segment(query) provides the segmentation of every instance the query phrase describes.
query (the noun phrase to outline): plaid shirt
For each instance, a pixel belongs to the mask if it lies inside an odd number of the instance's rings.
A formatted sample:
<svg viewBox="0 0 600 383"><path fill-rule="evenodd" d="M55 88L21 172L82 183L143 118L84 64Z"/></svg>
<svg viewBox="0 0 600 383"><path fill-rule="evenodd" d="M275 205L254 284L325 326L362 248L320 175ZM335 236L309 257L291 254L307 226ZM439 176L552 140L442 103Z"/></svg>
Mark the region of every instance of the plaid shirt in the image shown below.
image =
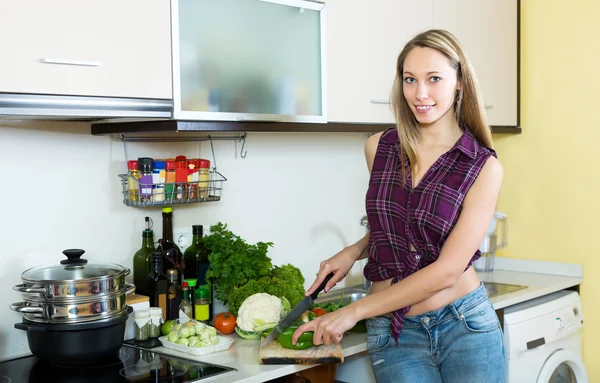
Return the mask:
<svg viewBox="0 0 600 383"><path fill-rule="evenodd" d="M407 170L407 183L403 187L400 166L400 147L396 128L391 128L383 133L380 139L373 164L368 190L366 194L366 210L370 227L369 246L369 258L364 270L365 277L373 282L391 279L393 284L432 263L437 259L444 243L457 221L461 211L463 200L490 155L497 156L495 151L482 145L466 130L454 147L440 157L425 174L416 188L412 189L412 179L408 159L404 164ZM397 340L403 325L405 314L410 310L409 306L391 313L392 336ZM468 264L467 268L481 256L478 249ZM411 242L417 251L409 250Z"/></svg>

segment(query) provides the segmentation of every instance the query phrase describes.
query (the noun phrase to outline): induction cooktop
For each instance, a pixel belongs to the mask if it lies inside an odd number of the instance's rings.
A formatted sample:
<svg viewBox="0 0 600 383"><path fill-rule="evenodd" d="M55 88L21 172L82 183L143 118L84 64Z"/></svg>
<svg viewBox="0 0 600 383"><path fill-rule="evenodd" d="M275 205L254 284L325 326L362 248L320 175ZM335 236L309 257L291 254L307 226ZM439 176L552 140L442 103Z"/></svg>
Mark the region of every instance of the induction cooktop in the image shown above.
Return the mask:
<svg viewBox="0 0 600 383"><path fill-rule="evenodd" d="M238 370L232 368L191 360L184 359L124 344L119 351L119 356L96 365L81 367L58 366L41 360L33 355L0 362L0 383L77 382L88 383L101 382L105 383L110 382L160 382L179 383L203 381L233 373Z"/></svg>

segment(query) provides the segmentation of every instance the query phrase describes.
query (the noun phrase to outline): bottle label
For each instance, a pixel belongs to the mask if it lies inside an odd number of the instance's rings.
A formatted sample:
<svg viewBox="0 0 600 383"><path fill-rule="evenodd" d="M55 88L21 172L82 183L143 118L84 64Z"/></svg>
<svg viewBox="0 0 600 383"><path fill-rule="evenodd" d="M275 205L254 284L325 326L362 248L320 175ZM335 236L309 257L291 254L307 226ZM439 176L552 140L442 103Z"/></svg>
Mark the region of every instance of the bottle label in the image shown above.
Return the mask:
<svg viewBox="0 0 600 383"><path fill-rule="evenodd" d="M207 304L195 304L195 318L196 320L205 321L209 320L209 305Z"/></svg>
<svg viewBox="0 0 600 383"><path fill-rule="evenodd" d="M163 318L167 318L167 295L165 294L160 294L158 298L158 302L159 306L161 309Z"/></svg>
<svg viewBox="0 0 600 383"><path fill-rule="evenodd" d="M140 180L139 189L140 195L145 196L151 196L152 194L152 176L150 175L143 175Z"/></svg>

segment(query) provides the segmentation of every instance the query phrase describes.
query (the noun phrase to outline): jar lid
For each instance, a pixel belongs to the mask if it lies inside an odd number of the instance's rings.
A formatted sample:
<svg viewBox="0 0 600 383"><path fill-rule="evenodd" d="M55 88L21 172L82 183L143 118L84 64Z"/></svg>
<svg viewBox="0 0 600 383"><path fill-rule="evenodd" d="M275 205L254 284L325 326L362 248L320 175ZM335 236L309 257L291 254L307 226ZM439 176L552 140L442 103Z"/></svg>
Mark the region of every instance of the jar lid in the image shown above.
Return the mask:
<svg viewBox="0 0 600 383"><path fill-rule="evenodd" d="M128 169L131 170L137 170L138 168L138 161L136 160L129 160L128 163Z"/></svg>
<svg viewBox="0 0 600 383"><path fill-rule="evenodd" d="M138 170L145 173L151 173L153 170L154 165L154 161L152 158L144 157L140 157L142 158L138 158Z"/></svg>
<svg viewBox="0 0 600 383"><path fill-rule="evenodd" d="M149 311L149 315L153 317L159 316L162 317L162 309L157 307L151 307L147 309Z"/></svg>
<svg viewBox="0 0 600 383"><path fill-rule="evenodd" d="M85 251L80 249L67 249L62 252L69 259L63 260L59 263L32 268L27 270L21 275L24 282L82 281L90 279L98 279L111 278L122 274L127 275L130 270L118 264L89 264L87 260L81 258Z"/></svg>
<svg viewBox="0 0 600 383"><path fill-rule="evenodd" d="M188 283L188 287L195 287L197 283L197 280L195 279L186 279L183 281Z"/></svg>
<svg viewBox="0 0 600 383"><path fill-rule="evenodd" d="M198 159L198 168L210 168L210 161L206 159Z"/></svg>
<svg viewBox="0 0 600 383"><path fill-rule="evenodd" d="M134 311L134 315L135 319L146 319L150 317L150 313L149 310L141 310L137 311ZM159 309L160 311L160 308Z"/></svg>

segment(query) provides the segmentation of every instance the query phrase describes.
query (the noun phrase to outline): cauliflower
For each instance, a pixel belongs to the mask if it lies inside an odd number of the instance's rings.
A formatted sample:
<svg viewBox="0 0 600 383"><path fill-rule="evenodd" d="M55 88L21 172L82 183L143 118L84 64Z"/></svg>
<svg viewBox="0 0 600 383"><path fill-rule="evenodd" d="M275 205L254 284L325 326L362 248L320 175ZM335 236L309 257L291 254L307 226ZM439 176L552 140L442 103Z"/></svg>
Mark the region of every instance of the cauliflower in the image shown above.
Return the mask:
<svg viewBox="0 0 600 383"><path fill-rule="evenodd" d="M264 293L257 293L250 296L244 300L239 309L236 321L239 328L245 331L256 331L255 328L270 324L276 324L280 321L284 308L281 299L272 295Z"/></svg>

